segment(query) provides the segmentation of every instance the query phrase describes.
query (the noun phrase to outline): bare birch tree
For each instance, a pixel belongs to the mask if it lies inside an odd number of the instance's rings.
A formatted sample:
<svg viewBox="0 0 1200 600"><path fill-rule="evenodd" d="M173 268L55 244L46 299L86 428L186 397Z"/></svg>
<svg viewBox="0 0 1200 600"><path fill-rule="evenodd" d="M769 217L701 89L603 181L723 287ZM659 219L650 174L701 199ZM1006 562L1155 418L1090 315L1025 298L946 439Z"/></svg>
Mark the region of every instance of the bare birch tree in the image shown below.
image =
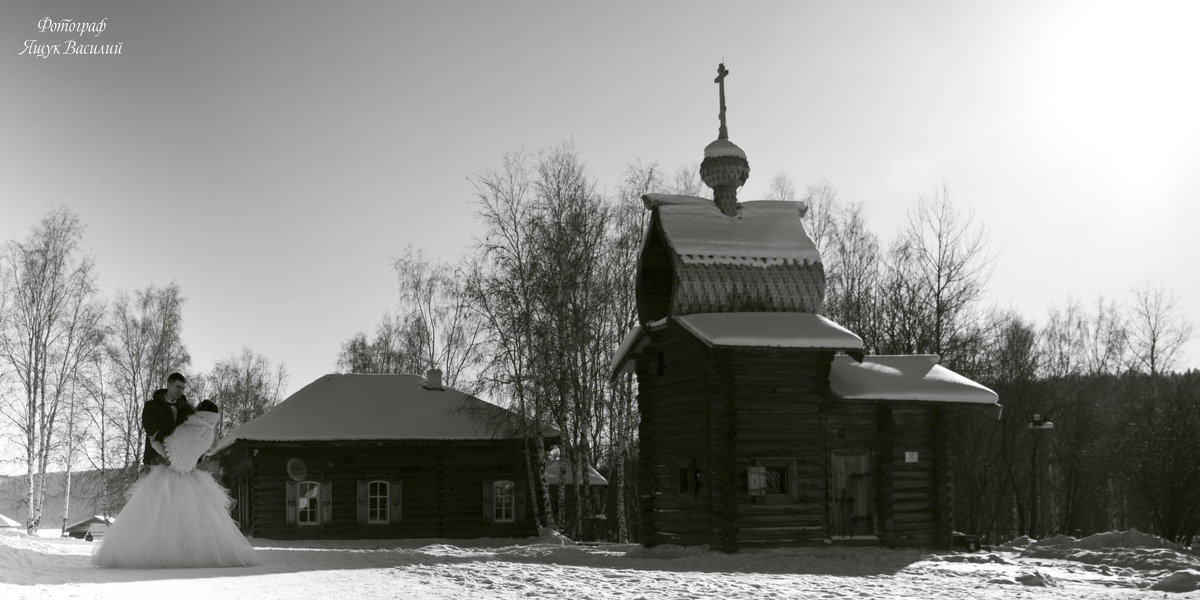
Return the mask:
<svg viewBox="0 0 1200 600"><path fill-rule="evenodd" d="M1128 363L1130 368L1155 376L1162 371L1169 370L1175 366L1182 348L1190 339L1194 327L1180 313L1178 296L1168 292L1161 287L1144 282L1134 289L1127 329L1130 353Z"/></svg>
<svg viewBox="0 0 1200 600"><path fill-rule="evenodd" d="M420 250L409 247L404 256L394 259L393 264L398 280L400 295L400 313L411 326L423 365L419 373L429 368L441 368L446 384L474 395L482 388L480 372L485 365L484 352L486 335L481 317L471 307L466 290L467 271L464 265L454 266L440 261L428 259Z"/></svg>
<svg viewBox="0 0 1200 600"><path fill-rule="evenodd" d="M237 355L218 360L212 369L204 378L206 398L213 401L221 408L215 435L219 439L237 427L262 415L281 400L287 376L284 364L274 365L264 356L245 348Z"/></svg>
<svg viewBox="0 0 1200 600"><path fill-rule="evenodd" d="M854 203L845 206L838 216L840 220L828 248L829 253L834 256L834 278L828 279L824 311L831 318L859 335L863 339L866 352L878 354L882 336L879 323L879 287L883 262L878 237L867 228L861 204Z"/></svg>
<svg viewBox="0 0 1200 600"><path fill-rule="evenodd" d="M950 363L967 358L963 350L978 342L980 313L975 309L988 285L993 258L988 247L988 235L981 226L976 226L973 215L960 213L953 203L948 186L944 186L934 195L920 198L909 214L899 240L902 251L895 256L904 260L908 276L914 277L915 310L925 313L928 330L916 351L937 353Z"/></svg>
<svg viewBox="0 0 1200 600"><path fill-rule="evenodd" d="M114 408L114 422L119 425L119 434L123 445L122 466L134 474L142 456L144 437L140 416L143 405L164 382L170 372L185 370L192 360L182 340L182 308L184 300L178 285L173 283L164 288L153 286L135 291L132 297L124 291L119 291L112 305L110 320L111 333L107 345L107 354L110 360L113 391L121 400Z"/></svg>
<svg viewBox="0 0 1200 600"><path fill-rule="evenodd" d="M502 167L471 178L480 205L479 214L485 225L485 238L477 245L480 255L468 277L467 294L483 319L490 337L488 341L496 357L488 374L488 383L492 390L508 398L521 419L520 432L526 439L526 461L531 497L540 498L533 506L538 529L556 526L545 467L546 461L543 432L551 421L534 378L533 349L536 342L533 330L536 298L532 282L534 254L530 246L528 228L533 209L533 174L529 156L522 152L509 152L502 158Z"/></svg>
<svg viewBox="0 0 1200 600"><path fill-rule="evenodd" d="M784 201L795 201L797 193L795 186L788 175L784 172L779 172L770 179L764 198L765 200Z"/></svg>
<svg viewBox="0 0 1200 600"><path fill-rule="evenodd" d="M699 174L699 163L679 165L675 170L669 183L665 188L658 188L648 191L659 191L672 194L697 196L698 197L711 197L711 190L703 182Z"/></svg>
<svg viewBox="0 0 1200 600"><path fill-rule="evenodd" d="M1106 300L1102 296L1097 298L1094 313L1089 311L1077 299L1070 299L1063 309L1055 307L1050 310L1047 324L1041 335L1042 351L1045 355L1043 374L1050 378L1085 374L1089 375L1116 374L1124 367L1129 353L1128 330L1120 305L1114 300Z"/></svg>
<svg viewBox="0 0 1200 600"><path fill-rule="evenodd" d="M65 402L72 402L70 387L85 359L101 341L100 319L104 310L96 301L94 261L81 250L84 226L76 213L61 208L52 210L37 224L25 242L11 242L6 249L3 279L4 292L11 302L5 327L0 332L0 357L12 367L21 389L20 397L0 408L19 433L18 444L24 452L28 482L26 501L29 509L26 525L27 532L34 535L40 526L48 467L61 441Z"/></svg>
<svg viewBox="0 0 1200 600"><path fill-rule="evenodd" d="M612 215L608 244L609 250L604 254L605 266L613 293L610 304L611 316L605 320L609 333L609 344L614 352L624 338L637 324L636 295L636 278L641 242L646 230L649 213L643 207L641 197L647 193L664 188L663 174L657 163L643 164L639 162L628 167ZM637 505L627 506L627 462L634 450L639 419L634 375L630 373L616 375L610 382L612 395L604 407L607 429L614 449L612 478L615 482L615 515L617 519L617 539L623 543L628 542L630 533L629 518L630 508L637 510Z"/></svg>
<svg viewBox="0 0 1200 600"><path fill-rule="evenodd" d="M586 474L594 459L593 450L600 432L594 419L608 389L605 370L612 348L599 333L612 290L599 268L608 226L609 211L572 144L567 143L539 154L534 179L535 200L529 239L535 257L532 274L537 304L534 321L536 363L541 367L537 374L552 416L565 439L561 446L563 462L573 473L574 512L570 532L575 535L583 529L582 516L590 512L590 482ZM565 511L566 478L560 479L558 510Z"/></svg>
<svg viewBox="0 0 1200 600"><path fill-rule="evenodd" d="M113 475L119 475L122 465L114 461L125 450L119 434L120 429L114 417L120 410L119 398L112 393L108 360L99 352L89 360L80 378L80 385L84 395L83 411L85 451L84 455L90 467L98 472L101 514L105 517L114 516L119 509L118 495L114 493L114 488L123 487L123 478L118 476L115 482Z"/></svg>
<svg viewBox="0 0 1200 600"><path fill-rule="evenodd" d="M843 208L842 204L838 197L836 188L827 180L823 179L808 186L802 200L808 207L803 218L806 231L821 254L824 260L828 261L825 256L836 235L838 223L841 219ZM825 267L828 278L829 271L837 269L836 262L832 265L826 262Z"/></svg>
<svg viewBox="0 0 1200 600"><path fill-rule="evenodd" d="M423 351L422 329L413 317L403 318L392 313L386 313L378 325L374 336L370 339L361 331L342 344L338 357L339 369L347 373L367 373L388 374L421 373L426 363Z"/></svg>

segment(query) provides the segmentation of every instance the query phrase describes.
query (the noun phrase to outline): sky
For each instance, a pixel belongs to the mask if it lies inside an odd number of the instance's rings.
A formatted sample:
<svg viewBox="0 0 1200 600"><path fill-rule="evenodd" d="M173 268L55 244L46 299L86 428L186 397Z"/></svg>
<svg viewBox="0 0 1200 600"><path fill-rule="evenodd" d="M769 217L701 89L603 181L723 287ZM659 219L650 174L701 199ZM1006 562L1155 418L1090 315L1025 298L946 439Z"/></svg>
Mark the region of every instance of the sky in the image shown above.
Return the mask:
<svg viewBox="0 0 1200 600"><path fill-rule="evenodd" d="M1018 1L1006 2L748 2L370 1L42 2L7 0L0 7L0 240L22 239L51 207L67 206L87 223L84 244L95 256L102 294L177 283L185 296L183 337L198 372L246 347L286 367L289 393L334 370L340 344L357 332L370 332L399 299L391 261L412 247L449 262L468 252L482 232L470 177L498 167L505 151L537 151L571 139L600 186L614 194L627 165L638 159L673 167L698 162L717 132L716 66L724 60L730 138L747 152L752 171L740 198L762 197L773 174L786 173L801 188L826 178L846 202L861 202L872 229L888 239L917 199L948 185L956 204L987 228L996 257L986 303L1044 321L1046 311L1071 299L1126 298L1142 280L1176 293L1186 319L1200 324L1200 278L1191 267L1200 195L1200 80L1194 73L1200 5L1192 2ZM65 45L70 38L81 44L120 44L120 54L37 56L24 52L26 40ZM106 24L101 34L38 31L45 19ZM1200 367L1200 343L1192 342L1180 367Z"/></svg>

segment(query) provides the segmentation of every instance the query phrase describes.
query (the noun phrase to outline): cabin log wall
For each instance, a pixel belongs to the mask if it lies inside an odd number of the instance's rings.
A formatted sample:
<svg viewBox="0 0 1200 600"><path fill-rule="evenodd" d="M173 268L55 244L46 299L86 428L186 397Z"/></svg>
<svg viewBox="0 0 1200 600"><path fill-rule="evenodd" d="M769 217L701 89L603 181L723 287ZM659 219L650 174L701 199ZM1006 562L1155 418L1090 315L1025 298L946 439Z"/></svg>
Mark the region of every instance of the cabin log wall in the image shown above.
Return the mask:
<svg viewBox="0 0 1200 600"><path fill-rule="evenodd" d="M528 536L537 534L527 492L528 486L518 442L365 442L361 443L257 446L223 457L225 486L232 488L231 480L237 473L250 473L251 523L241 525L249 535L272 539L335 539L436 537L455 538ZM332 522L309 526L287 524L285 512L287 463L290 458L302 459L307 467L306 480L332 482ZM357 521L357 481L366 480L369 473L390 481L403 481L401 522L394 524L376 525ZM482 481L514 480L521 506L517 507L515 523L484 522Z"/></svg>

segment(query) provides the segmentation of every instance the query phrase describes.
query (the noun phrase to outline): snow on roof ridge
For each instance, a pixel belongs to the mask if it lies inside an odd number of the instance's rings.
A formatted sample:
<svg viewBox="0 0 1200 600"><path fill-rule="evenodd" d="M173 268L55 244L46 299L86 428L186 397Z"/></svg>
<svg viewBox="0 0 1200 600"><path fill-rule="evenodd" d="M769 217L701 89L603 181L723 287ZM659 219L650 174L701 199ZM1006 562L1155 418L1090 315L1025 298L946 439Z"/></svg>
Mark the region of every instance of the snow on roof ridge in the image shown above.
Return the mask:
<svg viewBox="0 0 1200 600"><path fill-rule="evenodd" d="M694 335L711 346L750 347L771 347L811 349L859 350L864 346L860 337L835 322L815 313L782 312L743 312L695 313L671 317Z"/></svg>
<svg viewBox="0 0 1200 600"><path fill-rule="evenodd" d="M689 263L727 264L732 259L741 261L747 266L756 266L753 261L794 261L801 264L822 262L820 253L803 225L802 216L807 209L803 202L762 200L743 203L736 216L725 215L712 201L693 197L645 195L647 205L657 209L658 222L666 242L677 256Z"/></svg>
<svg viewBox="0 0 1200 600"><path fill-rule="evenodd" d="M651 210L658 207L666 205L687 204L697 204L701 203L715 205L713 200L697 196L689 195L654 193L647 193L642 196L642 200L644 205L647 210Z"/></svg>

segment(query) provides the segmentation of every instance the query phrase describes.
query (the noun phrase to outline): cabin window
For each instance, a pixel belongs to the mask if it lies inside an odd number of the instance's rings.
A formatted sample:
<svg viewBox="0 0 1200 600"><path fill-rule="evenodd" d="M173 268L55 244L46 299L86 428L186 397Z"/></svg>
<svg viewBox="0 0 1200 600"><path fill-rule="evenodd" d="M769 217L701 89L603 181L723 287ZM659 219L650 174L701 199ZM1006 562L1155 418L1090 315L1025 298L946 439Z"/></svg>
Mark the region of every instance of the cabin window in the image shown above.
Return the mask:
<svg viewBox="0 0 1200 600"><path fill-rule="evenodd" d="M509 480L498 480L493 482L493 522L513 522L515 519L515 485L513 481Z"/></svg>
<svg viewBox="0 0 1200 600"><path fill-rule="evenodd" d="M286 480L285 485L285 522L289 525L313 526L332 523L332 481L298 481Z"/></svg>
<svg viewBox="0 0 1200 600"><path fill-rule="evenodd" d="M373 524L381 524L389 522L389 481L384 481L377 480L368 482L367 498L368 504L368 515L367 522Z"/></svg>
<svg viewBox="0 0 1200 600"><path fill-rule="evenodd" d="M357 482L357 521L364 524L377 525L398 524L401 520L403 493L403 480L386 480L387 474L367 474L366 478Z"/></svg>
<svg viewBox="0 0 1200 600"><path fill-rule="evenodd" d="M747 492L750 496L759 498L768 503L786 503L790 501L800 501L801 493L801 481L799 475L799 463L792 459L780 458L755 459L755 464L748 466L746 480Z"/></svg>
<svg viewBox="0 0 1200 600"><path fill-rule="evenodd" d="M700 474L694 459L688 459L676 463L676 492L681 495L687 495L693 498L696 498L700 484Z"/></svg>
<svg viewBox="0 0 1200 600"><path fill-rule="evenodd" d="M297 484L297 524L302 525L318 525L320 521L320 483L315 481L302 481Z"/></svg>
<svg viewBox="0 0 1200 600"><path fill-rule="evenodd" d="M513 481L505 480L493 481L493 505L494 513L493 520L496 522L512 522L514 518L515 494L515 486Z"/></svg>

